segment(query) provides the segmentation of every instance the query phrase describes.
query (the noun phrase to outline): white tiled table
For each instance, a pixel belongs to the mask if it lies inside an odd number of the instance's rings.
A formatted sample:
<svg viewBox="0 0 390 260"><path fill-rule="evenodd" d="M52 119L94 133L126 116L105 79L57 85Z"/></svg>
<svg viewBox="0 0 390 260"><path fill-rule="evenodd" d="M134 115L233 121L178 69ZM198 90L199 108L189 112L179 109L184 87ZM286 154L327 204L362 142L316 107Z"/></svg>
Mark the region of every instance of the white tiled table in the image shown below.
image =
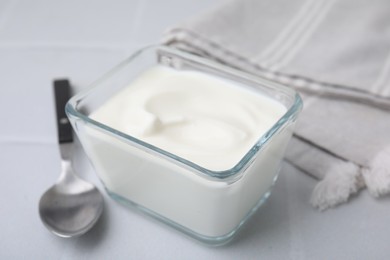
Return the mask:
<svg viewBox="0 0 390 260"><path fill-rule="evenodd" d="M152 0L100 0L92 1L74 0L60 1L0 0L0 218L0 259L26 258L31 259L349 259L390 259L390 199L373 200L365 190L345 206L321 213L311 208L307 200L316 181L286 163L283 166L280 178L269 201L247 224L232 243L225 247L211 248L200 244L149 218L120 206L105 195L105 210L102 218L91 232L77 239L62 239L54 236L45 229L39 220L37 207L40 196L57 179L60 169L54 114L51 82L53 78L69 77L78 91L119 62L138 47L157 42L162 31L169 26L208 7L218 1L196 0L191 1L177 0L164 1ZM82 176L102 187L95 176L81 149L77 149L75 167Z"/></svg>

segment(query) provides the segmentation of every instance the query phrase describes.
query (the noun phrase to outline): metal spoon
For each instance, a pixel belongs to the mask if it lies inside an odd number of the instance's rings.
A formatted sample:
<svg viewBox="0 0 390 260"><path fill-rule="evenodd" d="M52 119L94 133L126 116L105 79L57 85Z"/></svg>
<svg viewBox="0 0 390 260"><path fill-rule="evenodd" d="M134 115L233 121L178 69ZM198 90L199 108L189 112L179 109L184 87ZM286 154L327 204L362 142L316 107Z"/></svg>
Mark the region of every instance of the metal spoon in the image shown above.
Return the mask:
<svg viewBox="0 0 390 260"><path fill-rule="evenodd" d="M70 237L79 236L85 233L92 228L99 218L103 210L103 197L97 188L93 185L76 176L72 167L71 158L73 143L73 138L71 126L64 111L65 105L70 96L70 86L68 80L58 80L54 82L54 89L56 101L57 119L61 159L62 171L57 183L44 193L41 198L39 204L39 211L40 217L43 223L50 231L59 236L64 237Z"/></svg>

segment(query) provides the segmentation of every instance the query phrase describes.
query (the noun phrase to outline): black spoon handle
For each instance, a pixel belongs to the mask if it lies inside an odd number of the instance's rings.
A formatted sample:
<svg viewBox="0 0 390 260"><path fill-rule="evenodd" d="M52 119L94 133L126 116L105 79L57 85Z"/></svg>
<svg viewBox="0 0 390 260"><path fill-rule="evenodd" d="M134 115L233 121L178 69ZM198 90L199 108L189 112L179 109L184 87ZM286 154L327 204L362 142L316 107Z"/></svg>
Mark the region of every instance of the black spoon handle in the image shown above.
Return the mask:
<svg viewBox="0 0 390 260"><path fill-rule="evenodd" d="M58 135L59 143L68 143L73 142L73 138L72 129L71 125L66 115L65 110L65 106L71 95L70 92L70 84L68 80L64 79L65 80L55 80L53 83L54 87L55 101L56 105L57 123Z"/></svg>

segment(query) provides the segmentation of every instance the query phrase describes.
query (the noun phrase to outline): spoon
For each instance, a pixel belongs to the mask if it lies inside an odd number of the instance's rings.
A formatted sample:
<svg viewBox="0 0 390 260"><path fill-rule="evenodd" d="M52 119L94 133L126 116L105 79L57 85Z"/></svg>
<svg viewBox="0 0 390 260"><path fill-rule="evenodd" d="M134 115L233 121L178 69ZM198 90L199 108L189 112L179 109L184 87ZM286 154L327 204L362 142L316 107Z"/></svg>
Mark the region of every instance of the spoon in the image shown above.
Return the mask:
<svg viewBox="0 0 390 260"><path fill-rule="evenodd" d="M53 82L56 102L57 120L62 171L58 181L42 195L39 204L39 211L40 217L44 225L53 233L61 237L73 237L82 235L92 228L99 218L103 210L103 197L97 188L93 185L76 176L73 170L71 160L73 141L72 129L64 110L66 103L70 96L70 86L68 80L57 80Z"/></svg>

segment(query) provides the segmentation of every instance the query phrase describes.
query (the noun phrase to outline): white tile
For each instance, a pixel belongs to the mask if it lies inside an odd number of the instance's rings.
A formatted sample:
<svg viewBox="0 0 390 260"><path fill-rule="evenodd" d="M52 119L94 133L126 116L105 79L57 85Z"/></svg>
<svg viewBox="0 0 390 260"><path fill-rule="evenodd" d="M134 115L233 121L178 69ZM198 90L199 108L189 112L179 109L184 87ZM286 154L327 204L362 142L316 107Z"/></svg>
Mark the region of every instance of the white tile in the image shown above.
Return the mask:
<svg viewBox="0 0 390 260"><path fill-rule="evenodd" d="M135 20L136 26L135 39L137 42L148 43L154 43L159 41L162 33L168 28L192 16L196 15L205 10L223 1L224 0L198 0L194 1L186 0L187 1L179 0L167 0L163 1L155 0L144 0L140 6L140 12Z"/></svg>
<svg viewBox="0 0 390 260"><path fill-rule="evenodd" d="M0 33L0 42L11 43L59 43L64 44L68 43L73 44L77 43L88 44L114 44L131 41L133 37L133 21L138 8L139 0L90 0L86 1L70 0L63 1L57 0L50 1L46 0L38 0L34 1L26 0L21 0L15 8L12 15L7 22L5 27Z"/></svg>
<svg viewBox="0 0 390 260"><path fill-rule="evenodd" d="M25 45L32 44L42 46L55 45L109 46L124 48L130 44L144 45L158 42L163 31L172 26L224 0L199 0L195 1L171 0L164 1L156 0L95 0L87 0L83 1L73 0L64 1L56 0L38 0L34 1L20 0L13 9L12 15L8 19L0 33L0 46Z"/></svg>
<svg viewBox="0 0 390 260"><path fill-rule="evenodd" d="M18 0L1 0L0 3L0 31L4 28L9 18L12 14L14 6L17 2L16 1Z"/></svg>

